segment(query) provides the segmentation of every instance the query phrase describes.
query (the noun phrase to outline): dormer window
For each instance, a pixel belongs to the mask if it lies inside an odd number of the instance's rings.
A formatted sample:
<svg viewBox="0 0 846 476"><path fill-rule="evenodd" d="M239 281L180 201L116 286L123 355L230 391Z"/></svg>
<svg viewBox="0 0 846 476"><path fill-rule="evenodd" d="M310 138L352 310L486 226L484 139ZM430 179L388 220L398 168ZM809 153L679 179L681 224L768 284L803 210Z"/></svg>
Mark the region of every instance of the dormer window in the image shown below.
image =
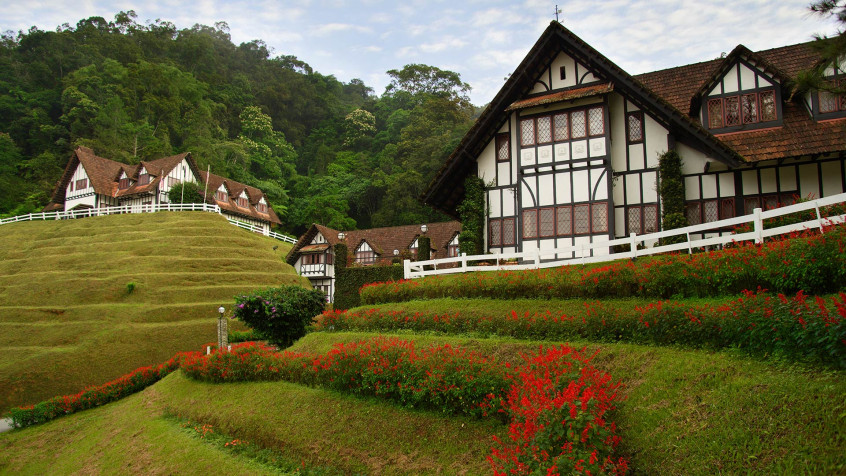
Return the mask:
<svg viewBox="0 0 846 476"><path fill-rule="evenodd" d="M256 206L257 211L261 213L266 213L268 212L268 208L267 204L264 199L263 197Z"/></svg>
<svg viewBox="0 0 846 476"><path fill-rule="evenodd" d="M844 112L846 112L846 94L837 94L827 91L818 91L817 96L817 112L821 119L844 117ZM830 84L842 90L846 87L846 74L837 70L832 70L826 77Z"/></svg>
<svg viewBox="0 0 846 476"><path fill-rule="evenodd" d="M120 178L119 181L118 187L120 190L127 189L130 187L130 180L128 176L124 173L122 173Z"/></svg>
<svg viewBox="0 0 846 476"><path fill-rule="evenodd" d="M215 193L215 200L219 201L220 202L228 202L228 195L227 191L223 185L221 185L217 190Z"/></svg>
<svg viewBox="0 0 846 476"><path fill-rule="evenodd" d="M455 257L459 256L459 246L458 233L453 238L448 245L447 252L447 257Z"/></svg>
<svg viewBox="0 0 846 476"><path fill-rule="evenodd" d="M736 127L749 124L772 122L778 119L776 104L776 95L774 90L734 95L729 95L724 97L709 99L706 110L708 129L720 129Z"/></svg>
<svg viewBox="0 0 846 476"><path fill-rule="evenodd" d="M249 208L249 205L247 197L242 194L242 195L237 198L237 206L243 208Z"/></svg>
<svg viewBox="0 0 846 476"><path fill-rule="evenodd" d="M367 242L362 242L362 243L355 252L355 262L358 264L365 265L365 266L374 264L376 259L376 255L375 251L371 248Z"/></svg>
<svg viewBox="0 0 846 476"><path fill-rule="evenodd" d="M144 185L149 184L151 179L149 174L145 172L139 175L138 182L139 185Z"/></svg>

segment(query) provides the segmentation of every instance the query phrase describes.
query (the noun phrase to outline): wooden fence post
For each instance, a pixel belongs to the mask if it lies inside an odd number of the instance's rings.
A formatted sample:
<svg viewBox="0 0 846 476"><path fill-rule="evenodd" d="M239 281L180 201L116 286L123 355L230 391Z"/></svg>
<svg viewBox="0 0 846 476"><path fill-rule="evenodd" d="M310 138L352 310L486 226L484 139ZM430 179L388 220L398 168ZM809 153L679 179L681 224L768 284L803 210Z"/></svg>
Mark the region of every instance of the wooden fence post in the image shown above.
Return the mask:
<svg viewBox="0 0 846 476"><path fill-rule="evenodd" d="M753 219L755 235L755 240L756 244L761 244L763 241L763 225L761 216L762 210L761 208L755 208L753 211Z"/></svg>

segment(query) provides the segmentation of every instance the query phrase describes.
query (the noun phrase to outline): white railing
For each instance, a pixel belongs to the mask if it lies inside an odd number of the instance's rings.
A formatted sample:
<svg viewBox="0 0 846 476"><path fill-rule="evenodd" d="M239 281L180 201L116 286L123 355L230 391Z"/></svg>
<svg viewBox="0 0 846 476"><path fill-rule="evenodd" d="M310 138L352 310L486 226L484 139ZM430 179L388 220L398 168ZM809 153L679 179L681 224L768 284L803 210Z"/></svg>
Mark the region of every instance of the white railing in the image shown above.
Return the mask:
<svg viewBox="0 0 846 476"><path fill-rule="evenodd" d="M205 203L188 203L184 204L172 203L128 205L104 208L90 208L65 211L33 213L8 218L0 220L0 225L19 222L38 220L62 220L96 216L137 213L147 213L163 211L202 211L223 214L219 206ZM262 227L227 217L229 223L256 233L262 234L288 243L295 244L297 240L291 237L270 231Z"/></svg>
<svg viewBox="0 0 846 476"><path fill-rule="evenodd" d="M412 262L404 260L404 278L409 279L432 275L448 274L478 271L536 269L578 264L596 263L676 251L692 252L694 248L724 245L733 242L753 241L761 244L764 238L815 228L822 229L826 225L846 222L846 214L823 218L820 213L820 207L846 202L846 193L764 211L757 207L752 214L688 227L641 235L631 234L630 236L602 242L586 243L546 250L453 257ZM762 220L814 209L818 218L799 223L764 230ZM685 236L685 242L639 249L638 245L680 235ZM752 224L752 231L735 234L721 234L724 229L748 223ZM611 248L619 245L629 245L630 252L610 253ZM468 262L496 260L495 265L472 265ZM716 236L704 236L709 232L719 234ZM691 239L691 235L702 235L701 238ZM503 264L503 261L517 261L512 264ZM563 259L560 255L570 256ZM598 255L594 251L603 253Z"/></svg>
<svg viewBox="0 0 846 476"><path fill-rule="evenodd" d="M226 218L230 223L241 228L273 238L282 241L293 244L296 244L297 240L289 236L270 231L264 227L244 222L231 218Z"/></svg>

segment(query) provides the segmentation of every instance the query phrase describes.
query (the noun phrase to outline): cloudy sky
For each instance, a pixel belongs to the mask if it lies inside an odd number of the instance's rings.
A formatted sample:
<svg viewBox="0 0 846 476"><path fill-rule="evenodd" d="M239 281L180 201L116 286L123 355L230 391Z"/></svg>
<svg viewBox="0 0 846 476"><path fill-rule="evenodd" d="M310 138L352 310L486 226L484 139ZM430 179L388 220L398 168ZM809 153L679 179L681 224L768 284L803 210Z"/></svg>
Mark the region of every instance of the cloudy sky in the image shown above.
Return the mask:
<svg viewBox="0 0 846 476"><path fill-rule="evenodd" d="M555 0L418 0L392 1L364 0L357 2L338 0L198 0L191 2L172 0L33 0L12 2L0 9L0 31L22 31L34 26L48 30L92 16L101 16L111 21L118 11L135 10L139 24L161 18L181 28L226 21L234 43L263 39L276 55L295 55L323 74L331 74L344 81L359 77L380 95L389 81L384 72L411 63L423 63L458 72L472 86L471 99L478 106L490 101L554 16ZM835 21L808 14L808 0L557 0L561 23L631 74L640 73L712 59L742 43L753 51L809 41L814 33L833 35L836 29Z"/></svg>

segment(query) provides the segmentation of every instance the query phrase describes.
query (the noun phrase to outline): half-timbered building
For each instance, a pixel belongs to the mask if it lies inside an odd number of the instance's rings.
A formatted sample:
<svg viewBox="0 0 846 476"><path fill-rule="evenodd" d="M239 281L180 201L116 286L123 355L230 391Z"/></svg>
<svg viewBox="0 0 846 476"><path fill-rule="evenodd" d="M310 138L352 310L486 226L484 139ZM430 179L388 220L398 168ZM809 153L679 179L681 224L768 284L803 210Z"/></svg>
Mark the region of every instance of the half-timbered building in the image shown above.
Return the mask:
<svg viewBox="0 0 846 476"><path fill-rule="evenodd" d="M346 244L348 251L348 266L387 266L405 259L416 260L420 236L427 236L430 240L430 255L432 259L459 256L458 237L461 227L458 221L424 224L345 231L338 231L322 225L314 224L302 235L286 257L286 261L296 269L299 274L308 278L314 288L324 291L329 302L333 302L335 273L335 258L334 245L341 243Z"/></svg>
<svg viewBox="0 0 846 476"><path fill-rule="evenodd" d="M799 197L822 197L846 191L846 99L820 91L796 91L793 80L799 71L818 65L821 59L809 43L753 52L741 45L719 59L632 76L557 22L552 22L447 160L424 194L423 201L453 216L464 195L463 181L471 173L485 181L488 213L486 240L489 252L545 250L661 230L662 203L658 192L658 156L672 148L682 156L687 218L691 224L704 223L791 203ZM825 72L832 81L843 81L846 62Z"/></svg>
<svg viewBox="0 0 846 476"><path fill-rule="evenodd" d="M197 183L206 190L206 203L219 205L222 214L260 227L267 232L272 224L281 224L279 218L269 205L263 191L235 181L199 170L191 154L185 153L132 165L122 163L98 156L90 148L78 147L74 152L52 195L51 202L43 211L92 209L93 210L126 206L131 212L143 212L152 209L151 205L169 203L168 194L172 188L188 182Z"/></svg>

